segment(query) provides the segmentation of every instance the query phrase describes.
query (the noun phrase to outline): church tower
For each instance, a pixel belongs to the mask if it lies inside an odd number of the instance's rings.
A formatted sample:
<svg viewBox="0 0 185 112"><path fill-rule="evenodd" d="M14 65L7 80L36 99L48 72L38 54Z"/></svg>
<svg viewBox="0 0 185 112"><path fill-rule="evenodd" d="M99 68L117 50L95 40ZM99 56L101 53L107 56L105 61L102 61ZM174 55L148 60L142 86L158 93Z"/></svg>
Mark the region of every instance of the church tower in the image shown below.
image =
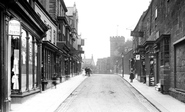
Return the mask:
<svg viewBox="0 0 185 112"><path fill-rule="evenodd" d="M118 56L120 55L118 51L120 48L118 48L125 44L125 37L123 36L112 36L114 37L110 37L110 55L111 57Z"/></svg>

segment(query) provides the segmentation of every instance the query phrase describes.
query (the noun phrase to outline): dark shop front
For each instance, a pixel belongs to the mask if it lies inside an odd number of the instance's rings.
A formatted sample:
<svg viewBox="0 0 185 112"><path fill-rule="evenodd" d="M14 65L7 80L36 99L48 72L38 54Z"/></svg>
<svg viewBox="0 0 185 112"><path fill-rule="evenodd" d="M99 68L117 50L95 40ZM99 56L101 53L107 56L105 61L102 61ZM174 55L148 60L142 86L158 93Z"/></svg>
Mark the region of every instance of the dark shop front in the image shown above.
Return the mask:
<svg viewBox="0 0 185 112"><path fill-rule="evenodd" d="M62 76L61 61L62 56L61 56L63 53L60 49L48 41L43 41L42 52L42 66L41 64L42 68L42 90L46 90L48 88L52 87L53 78L56 77L58 82L61 82L62 78L61 80Z"/></svg>
<svg viewBox="0 0 185 112"><path fill-rule="evenodd" d="M48 30L44 23L40 19L35 12L31 6L30 3L25 0L21 0L13 1L7 0L6 2L2 1L0 3L0 27L1 25L0 32L1 33L0 40L1 58L0 63L1 67L0 68L1 75L0 76L0 86L1 84L0 93L0 111L6 112L10 111L10 107L11 103L21 103L27 97L31 95L40 91L41 77L41 61L42 45L41 41L45 36L45 32Z"/></svg>

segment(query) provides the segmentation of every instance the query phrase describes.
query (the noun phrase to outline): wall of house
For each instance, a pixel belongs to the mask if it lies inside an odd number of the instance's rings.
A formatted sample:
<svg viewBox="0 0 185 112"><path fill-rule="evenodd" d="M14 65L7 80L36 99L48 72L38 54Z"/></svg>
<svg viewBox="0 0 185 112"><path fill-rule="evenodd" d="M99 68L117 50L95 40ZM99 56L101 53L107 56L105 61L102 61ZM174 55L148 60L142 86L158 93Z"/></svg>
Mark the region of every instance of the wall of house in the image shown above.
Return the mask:
<svg viewBox="0 0 185 112"><path fill-rule="evenodd" d="M170 82L170 94L180 100L184 102L185 102L184 98L185 94L185 72L184 70L185 66L184 61L185 63L185 46L184 48L185 44L184 45L185 39L185 11L185 1L183 0L152 0L148 10L146 11L145 16L144 18L143 16L143 24L142 28L145 33L144 38L140 39L143 44L146 40L150 39L155 40L159 38L161 34L162 35L170 34L170 43L169 41L170 49L170 73L170 77L167 82ZM159 60L161 60L160 53L159 51ZM161 66L160 64L157 66Z"/></svg>
<svg viewBox="0 0 185 112"><path fill-rule="evenodd" d="M168 23L170 24L166 24L168 29L169 32L170 30L171 38L171 47L170 45L171 51L171 79L171 87L177 88L179 89L183 89L185 92L185 75L182 74L185 74L185 71L183 70L184 64L183 65L184 59L184 52L185 48L184 47L183 48L184 44L179 43L184 41L183 40L185 33L185 1L179 0L173 0L175 1L171 1L166 5L168 5L168 9L167 16L171 18L169 19ZM175 47L174 45L175 43ZM175 59L175 63L174 61ZM181 40L183 41L180 41ZM174 71L175 70L177 71Z"/></svg>
<svg viewBox="0 0 185 112"><path fill-rule="evenodd" d="M49 29L46 33L47 34L45 38L42 40L46 40L49 41L54 44L56 44L57 31L57 27L55 23L53 23L53 22L44 12L39 6L37 3L35 6L35 11L40 17L43 22L47 25Z"/></svg>

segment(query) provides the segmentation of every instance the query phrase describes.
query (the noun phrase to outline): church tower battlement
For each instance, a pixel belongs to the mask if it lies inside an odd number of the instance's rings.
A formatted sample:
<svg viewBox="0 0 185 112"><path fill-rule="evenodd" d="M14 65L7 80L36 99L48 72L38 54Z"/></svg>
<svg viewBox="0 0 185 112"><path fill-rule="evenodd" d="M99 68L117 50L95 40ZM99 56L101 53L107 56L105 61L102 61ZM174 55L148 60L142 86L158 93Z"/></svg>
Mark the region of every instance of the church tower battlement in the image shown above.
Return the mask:
<svg viewBox="0 0 185 112"><path fill-rule="evenodd" d="M111 38L110 36L110 41L118 41L125 42L125 37L123 36L112 36Z"/></svg>

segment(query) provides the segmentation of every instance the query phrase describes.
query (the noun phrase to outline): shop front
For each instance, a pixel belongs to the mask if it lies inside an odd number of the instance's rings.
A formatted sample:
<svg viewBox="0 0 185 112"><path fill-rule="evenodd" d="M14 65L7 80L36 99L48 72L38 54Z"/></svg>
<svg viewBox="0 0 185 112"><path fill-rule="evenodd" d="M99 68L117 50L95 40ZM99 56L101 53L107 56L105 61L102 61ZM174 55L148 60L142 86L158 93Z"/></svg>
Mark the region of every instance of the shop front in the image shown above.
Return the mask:
<svg viewBox="0 0 185 112"><path fill-rule="evenodd" d="M69 53L70 50L68 46L67 46L65 41L58 41L57 43L57 47L63 51L61 52L63 52L61 57L63 58L60 58L61 64L62 69L61 67L62 73L62 80L64 80L64 81L68 79L70 76L70 72L71 68L70 70L71 64L71 57Z"/></svg>
<svg viewBox="0 0 185 112"><path fill-rule="evenodd" d="M80 55L77 56L76 67L75 65L77 75L79 75L82 71L82 59L81 55L79 56Z"/></svg>
<svg viewBox="0 0 185 112"><path fill-rule="evenodd" d="M162 34L155 42L155 55L156 59L155 57L156 62L155 73L155 84L160 83L161 87L161 92L167 93L170 85L170 80L169 82L170 75L169 77L170 73L170 60L169 51L170 45L169 47L170 43L170 35L168 34Z"/></svg>
<svg viewBox="0 0 185 112"><path fill-rule="evenodd" d="M145 51L145 60L144 65L145 63L145 68L146 72L145 70L146 76L146 84L149 86L154 86L155 85L154 81L155 83L154 72L154 50L153 49L154 41L146 41L144 45Z"/></svg>
<svg viewBox="0 0 185 112"><path fill-rule="evenodd" d="M137 76L137 80L144 83L146 82L146 77L145 73L146 75L145 70L145 59L144 52L145 54L144 50L145 51L143 46L141 45L137 47L137 51L135 53L135 58L133 59L132 60L133 63L135 60L135 67L131 67L135 72L135 73ZM131 65L133 65L132 63Z"/></svg>
<svg viewBox="0 0 185 112"><path fill-rule="evenodd" d="M158 68L156 70L158 69L160 71L156 73L159 73L157 74L156 74L158 78L157 79L161 86L161 92L163 93L167 93L170 85L169 78L170 78L169 74L170 76L170 58L169 51L170 45L169 47L170 43L170 35L168 34L162 34L156 41L157 46L156 51L159 51L156 54L156 59L158 59L157 62Z"/></svg>
<svg viewBox="0 0 185 112"><path fill-rule="evenodd" d="M73 48L74 49L69 50L71 51L69 52L72 58L71 59L71 72L72 76L77 75L78 75L81 70L81 63L82 59L81 58L81 54L85 52L81 50L77 50Z"/></svg>
<svg viewBox="0 0 185 112"><path fill-rule="evenodd" d="M40 78L38 74L38 57L39 51L38 53L38 48L40 48L39 43L37 43L36 38L29 32L24 29L21 29L22 35L20 36L12 36L8 37L11 39L10 45L11 43L11 50L10 48L11 58L10 63L11 63L10 67L11 75L10 79L11 81L11 91L12 103L21 101L19 99L19 94L21 98L22 97L23 97L25 92L27 95L27 93L38 92L39 90L39 78Z"/></svg>
<svg viewBox="0 0 185 112"><path fill-rule="evenodd" d="M48 41L43 41L42 46L43 44L42 51L42 78L41 76L42 82L42 90L45 90L54 86L53 84L52 84L54 80L53 79L55 76L57 82L60 82L61 74L61 69L60 71L61 66L60 59L63 52L58 48L50 42Z"/></svg>
<svg viewBox="0 0 185 112"><path fill-rule="evenodd" d="M70 72L71 60L70 62L71 59L69 55L67 56L65 56L64 63L65 68L65 72L63 76L64 80L68 80L70 77Z"/></svg>
<svg viewBox="0 0 185 112"><path fill-rule="evenodd" d="M0 63L1 67L0 66L1 74L1 87L0 93L1 95L1 106L0 110L4 112L5 110L6 112L10 111L10 105L13 103L20 103L33 94L40 91L40 81L41 77L40 73L41 71L40 67L41 63L41 47L42 49L41 41L45 36L45 32L48 30L44 23L40 19L27 1L21 0L23 1L14 1L0 2L0 11L1 23L0 21L1 29L0 45L1 47L1 59Z"/></svg>
<svg viewBox="0 0 185 112"><path fill-rule="evenodd" d="M72 65L72 76L78 75L79 71L78 70L79 65L80 67L79 63L78 58L77 56L73 56Z"/></svg>
<svg viewBox="0 0 185 112"><path fill-rule="evenodd" d="M70 77L73 77L75 74L75 57L72 57L71 60L70 64L71 62L70 72L71 70Z"/></svg>
<svg viewBox="0 0 185 112"><path fill-rule="evenodd" d="M138 47L141 49L139 49L140 57L140 75L141 73L140 81L144 83L146 83L146 71L145 58L145 50L143 46Z"/></svg>

